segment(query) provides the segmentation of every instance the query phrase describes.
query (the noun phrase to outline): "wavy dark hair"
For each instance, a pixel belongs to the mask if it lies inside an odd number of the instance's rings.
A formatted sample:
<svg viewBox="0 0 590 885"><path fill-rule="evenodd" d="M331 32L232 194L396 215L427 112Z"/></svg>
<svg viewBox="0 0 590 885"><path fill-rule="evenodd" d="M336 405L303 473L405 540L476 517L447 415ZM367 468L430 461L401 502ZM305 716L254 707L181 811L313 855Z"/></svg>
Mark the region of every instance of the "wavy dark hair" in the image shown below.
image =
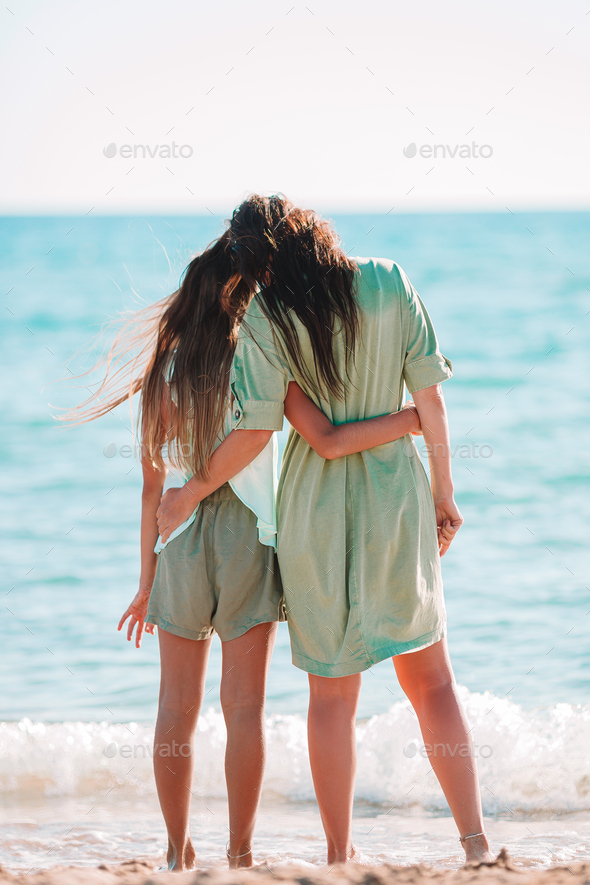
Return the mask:
<svg viewBox="0 0 590 885"><path fill-rule="evenodd" d="M208 478L208 464L222 432L230 394L229 377L240 324L253 296L258 293L264 310L282 338L299 372L313 384L313 379L303 359L293 313L306 328L312 344L317 375L327 390L342 398L345 388L332 349L334 330L343 332L347 349L346 372L354 352L359 320L353 290L356 266L342 251L332 226L314 212L297 208L283 197L251 196L235 210L226 231L186 267L177 292L126 317L107 355L84 375L103 370L103 379L91 396L59 418L75 425L97 419L140 392L138 424L141 428L142 452L158 470L164 467L162 448L167 443L170 463L202 479Z"/></svg>
<svg viewBox="0 0 590 885"><path fill-rule="evenodd" d="M228 407L229 377L240 319L249 301L244 282L238 274L230 235L227 231L203 252L192 260L183 274L179 289L165 298L126 317L106 357L86 374L104 369L104 377L97 390L79 406L59 418L77 425L100 417L137 393L141 392L138 422L141 426L142 452L159 470L164 467L162 446L167 443L169 460L173 465L202 479L208 478L208 463L220 436Z"/></svg>
<svg viewBox="0 0 590 885"><path fill-rule="evenodd" d="M237 268L247 299L259 289L257 299L274 328L278 332L299 374L314 386L313 376L304 361L295 318L306 328L313 351L316 375L324 389L341 400L344 396L345 380L341 376L333 351L334 333L342 332L346 348L346 375L350 379L350 368L359 331L359 315L354 293L355 278L359 267L341 250L339 238L329 222L313 211L296 207L282 195L267 197L252 195L233 212L228 231L237 263ZM243 315L245 307L237 298L233 304L239 304Z"/></svg>

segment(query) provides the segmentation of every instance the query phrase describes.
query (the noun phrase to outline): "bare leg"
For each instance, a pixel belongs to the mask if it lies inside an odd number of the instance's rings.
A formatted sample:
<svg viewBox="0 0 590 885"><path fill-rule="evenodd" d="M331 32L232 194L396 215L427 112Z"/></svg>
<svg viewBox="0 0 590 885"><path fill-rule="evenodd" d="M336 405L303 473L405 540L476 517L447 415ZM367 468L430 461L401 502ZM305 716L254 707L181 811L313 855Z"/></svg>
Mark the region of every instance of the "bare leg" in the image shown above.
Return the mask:
<svg viewBox="0 0 590 885"><path fill-rule="evenodd" d="M232 869L252 866L252 841L264 774L265 758L264 709L266 681L277 629L277 623L266 623L255 626L239 638L222 643L223 658L221 688L221 702L227 729L227 742L225 764L229 809L229 864Z"/></svg>
<svg viewBox="0 0 590 885"><path fill-rule="evenodd" d="M160 804L168 832L168 849L167 858L169 869L180 871L194 868L195 853L190 836L190 806L193 766L193 737L202 703L207 665L211 640L191 640L176 636L158 628L161 664L160 695L154 742L154 772Z"/></svg>
<svg viewBox="0 0 590 885"><path fill-rule="evenodd" d="M394 663L400 684L417 714L425 746L430 746L429 759L445 795L461 836L484 832L483 817L476 765L467 724L456 690L456 685L448 652L447 641L443 639L424 650L394 657ZM493 858L485 835L463 842L467 861L487 861Z"/></svg>
<svg viewBox="0 0 590 885"><path fill-rule="evenodd" d="M310 698L308 721L308 739L310 760L314 786L327 841L327 859L329 864L352 859L353 851L351 832L352 811L356 768L356 746L355 727L356 713L362 678L360 674L337 678L326 678L309 674Z"/></svg>

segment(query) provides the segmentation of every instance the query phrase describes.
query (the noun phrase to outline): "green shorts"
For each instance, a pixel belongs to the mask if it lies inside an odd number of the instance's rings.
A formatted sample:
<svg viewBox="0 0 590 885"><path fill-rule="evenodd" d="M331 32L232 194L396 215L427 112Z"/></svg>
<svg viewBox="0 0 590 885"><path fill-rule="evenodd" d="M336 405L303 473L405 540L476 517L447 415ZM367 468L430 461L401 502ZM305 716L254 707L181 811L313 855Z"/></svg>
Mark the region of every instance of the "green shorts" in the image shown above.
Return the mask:
<svg viewBox="0 0 590 885"><path fill-rule="evenodd" d="M222 641L229 641L239 637L256 625L285 619L282 586L274 547L262 545L258 540L257 516L237 498L227 483L200 503L193 523L159 553L158 567L151 593L146 621L175 635L194 640L206 639L217 633Z"/></svg>

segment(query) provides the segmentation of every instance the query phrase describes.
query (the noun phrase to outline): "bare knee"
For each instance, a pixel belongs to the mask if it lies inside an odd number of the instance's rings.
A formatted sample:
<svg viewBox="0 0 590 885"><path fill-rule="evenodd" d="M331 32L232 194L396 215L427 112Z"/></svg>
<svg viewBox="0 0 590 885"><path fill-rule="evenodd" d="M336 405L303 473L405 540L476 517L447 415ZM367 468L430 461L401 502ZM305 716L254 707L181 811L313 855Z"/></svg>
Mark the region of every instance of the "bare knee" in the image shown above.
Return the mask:
<svg viewBox="0 0 590 885"><path fill-rule="evenodd" d="M226 723L238 718L262 719L264 711L264 694L259 691L250 691L236 687L236 689L225 689L222 687L220 694L220 699L223 713Z"/></svg>
<svg viewBox="0 0 590 885"><path fill-rule="evenodd" d="M442 701L446 697L455 693L456 685L452 672L444 670L433 669L417 674L404 682L408 683L401 685L408 698L414 706L421 704L430 704Z"/></svg>
<svg viewBox="0 0 590 885"><path fill-rule="evenodd" d="M334 678L322 677L309 674L310 693L312 698L316 697L319 699L335 699L354 700L358 699L362 682L362 678L361 674L355 674L351 676L339 677Z"/></svg>
<svg viewBox="0 0 590 885"><path fill-rule="evenodd" d="M326 715L332 715L338 712L355 715L359 697L362 679L360 674L346 677L334 678L321 677L309 675L310 691L310 708L316 712L325 711Z"/></svg>
<svg viewBox="0 0 590 885"><path fill-rule="evenodd" d="M184 693L180 694L173 690L169 691L161 690L158 706L158 717L167 721L172 720L178 720L190 726L194 725L197 721L200 709L200 698L189 695Z"/></svg>

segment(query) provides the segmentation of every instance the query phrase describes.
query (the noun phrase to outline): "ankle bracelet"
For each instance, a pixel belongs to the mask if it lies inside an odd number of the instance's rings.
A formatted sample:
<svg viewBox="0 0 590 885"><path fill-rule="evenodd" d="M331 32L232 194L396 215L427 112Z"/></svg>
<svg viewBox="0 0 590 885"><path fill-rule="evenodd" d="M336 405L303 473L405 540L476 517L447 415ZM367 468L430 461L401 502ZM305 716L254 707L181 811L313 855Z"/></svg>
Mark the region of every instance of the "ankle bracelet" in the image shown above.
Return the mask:
<svg viewBox="0 0 590 885"><path fill-rule="evenodd" d="M228 841L226 848L226 856L230 859L238 859L247 856L247 855L252 853L251 849L244 853L239 855L233 856L229 853L229 843Z"/></svg>
<svg viewBox="0 0 590 885"><path fill-rule="evenodd" d="M484 831L479 833L470 834L463 836L460 837L460 842L462 843L468 839L480 836L484 836L485 835Z"/></svg>

